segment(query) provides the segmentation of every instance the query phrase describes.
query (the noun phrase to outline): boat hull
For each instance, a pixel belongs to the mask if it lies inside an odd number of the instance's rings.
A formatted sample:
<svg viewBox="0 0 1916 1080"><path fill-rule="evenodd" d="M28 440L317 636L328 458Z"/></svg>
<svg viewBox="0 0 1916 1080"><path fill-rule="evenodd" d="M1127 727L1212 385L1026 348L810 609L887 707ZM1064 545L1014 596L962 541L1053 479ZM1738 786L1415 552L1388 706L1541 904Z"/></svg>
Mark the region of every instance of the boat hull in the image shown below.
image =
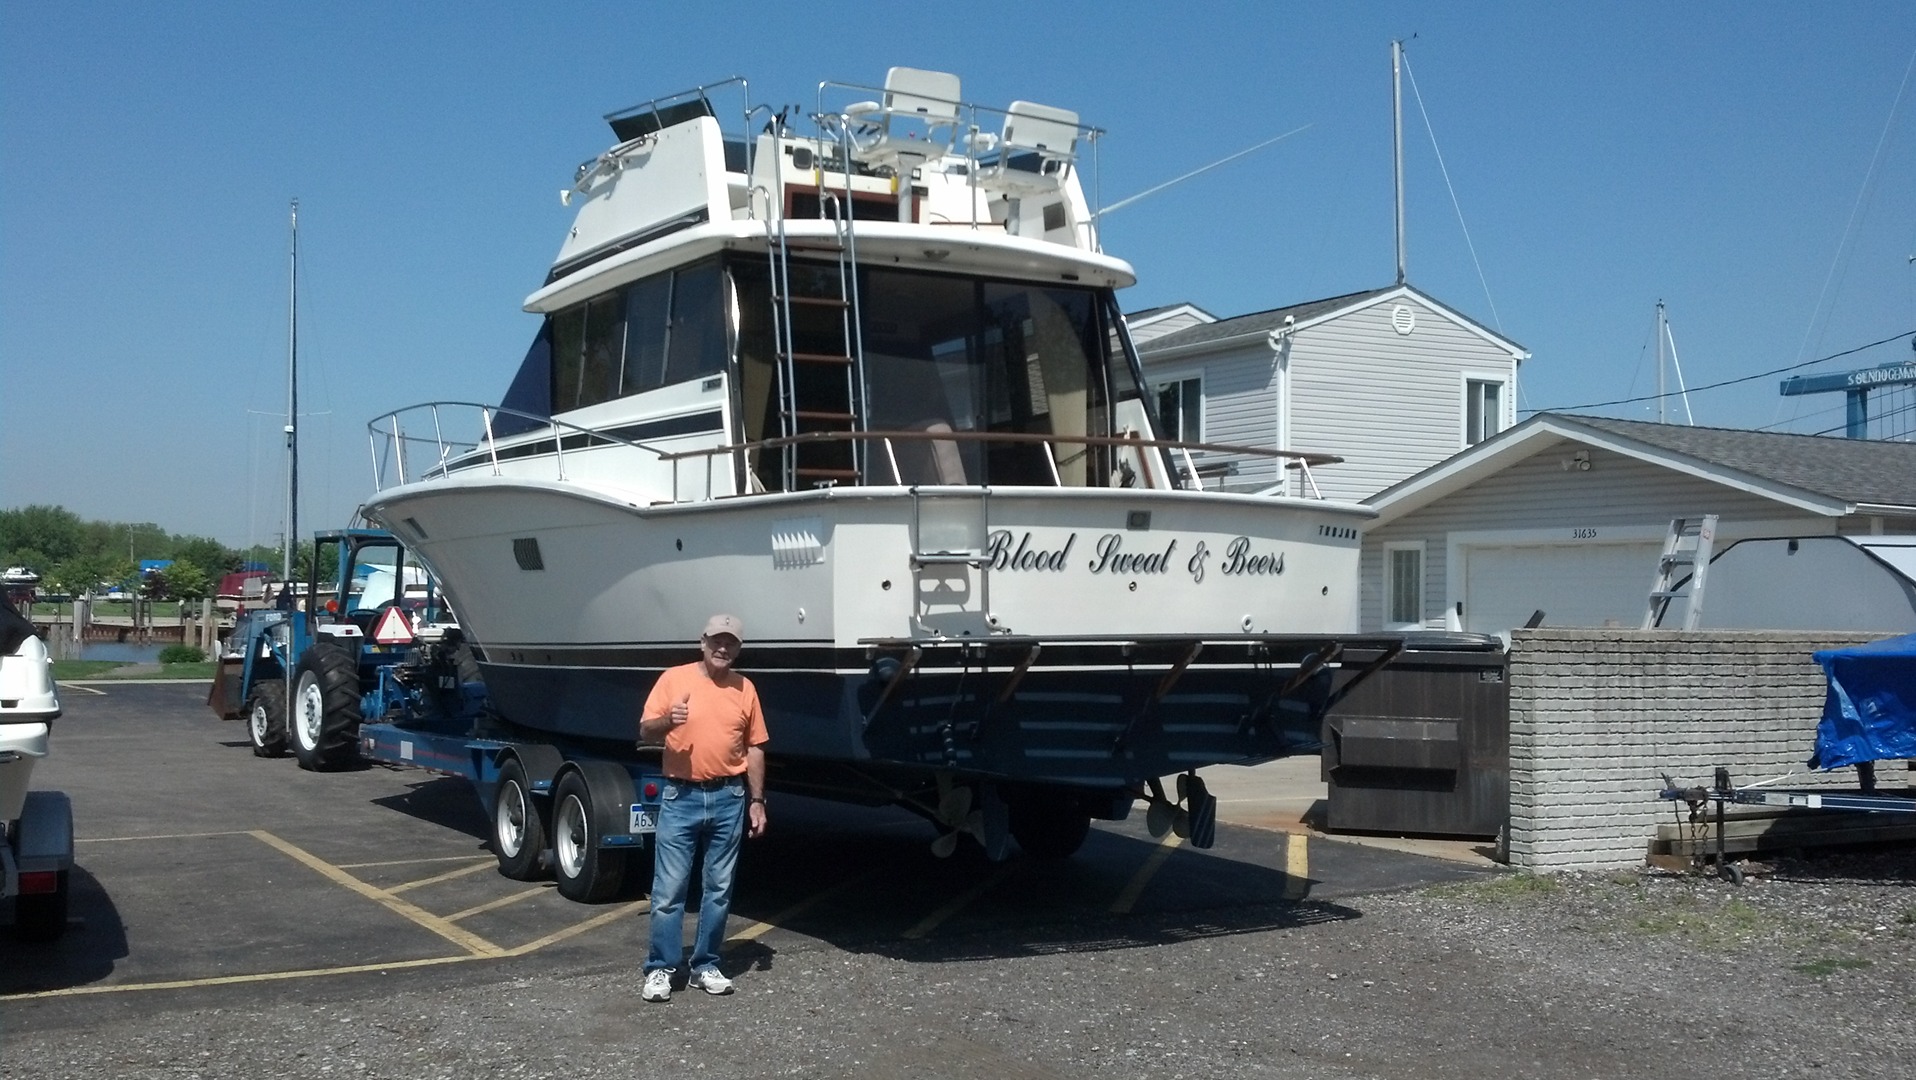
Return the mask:
<svg viewBox="0 0 1916 1080"><path fill-rule="evenodd" d="M631 744L645 694L663 668L695 659L697 631L715 610L739 614L747 632L741 667L760 688L777 759L941 768L1011 779L1108 787L1216 763L1257 761L1314 748L1331 676L1297 672L1354 630L1357 538L1369 511L1347 505L1190 492L846 488L645 507L595 489L497 477L453 478L384 491L366 509L409 543L440 580L477 653L493 706L516 726L571 738Z"/></svg>

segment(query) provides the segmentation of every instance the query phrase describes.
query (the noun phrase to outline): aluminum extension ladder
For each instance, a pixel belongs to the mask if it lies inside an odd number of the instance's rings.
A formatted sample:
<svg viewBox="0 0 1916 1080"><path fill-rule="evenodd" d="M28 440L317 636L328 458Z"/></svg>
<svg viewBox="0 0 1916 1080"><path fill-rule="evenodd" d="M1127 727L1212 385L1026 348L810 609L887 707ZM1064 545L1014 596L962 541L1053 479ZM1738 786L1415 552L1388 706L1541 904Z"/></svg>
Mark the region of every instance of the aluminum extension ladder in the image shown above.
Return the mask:
<svg viewBox="0 0 1916 1080"><path fill-rule="evenodd" d="M1655 629L1661 626L1671 600L1680 596L1688 598L1682 629L1696 630L1700 618L1709 564L1719 516L1712 514L1698 517L1672 519L1659 560L1657 574L1648 596L1647 610L1641 629ZM1688 568L1688 591L1677 588L1681 574Z"/></svg>

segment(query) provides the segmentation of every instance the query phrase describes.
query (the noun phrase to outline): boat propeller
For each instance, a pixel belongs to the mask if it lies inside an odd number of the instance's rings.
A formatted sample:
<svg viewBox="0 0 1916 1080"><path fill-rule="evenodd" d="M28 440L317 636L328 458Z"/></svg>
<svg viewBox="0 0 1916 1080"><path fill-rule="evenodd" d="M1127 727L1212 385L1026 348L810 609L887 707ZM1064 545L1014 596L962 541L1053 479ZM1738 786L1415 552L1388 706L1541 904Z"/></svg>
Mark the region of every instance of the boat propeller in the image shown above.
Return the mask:
<svg viewBox="0 0 1916 1080"><path fill-rule="evenodd" d="M980 787L954 784L949 774L939 773L938 778L939 795L933 818L942 831L932 842L931 849L936 858L947 858L956 852L961 835L969 835L983 847L989 860L1000 862L1009 855L1008 809L994 787L987 782Z"/></svg>
<svg viewBox="0 0 1916 1080"><path fill-rule="evenodd" d="M1176 776L1177 799L1173 801L1166 796L1160 780L1153 778L1147 782L1148 793L1139 793L1147 802L1146 824L1151 835L1159 840L1169 833L1190 841L1193 847L1210 848L1215 842L1216 802L1203 781L1194 771Z"/></svg>

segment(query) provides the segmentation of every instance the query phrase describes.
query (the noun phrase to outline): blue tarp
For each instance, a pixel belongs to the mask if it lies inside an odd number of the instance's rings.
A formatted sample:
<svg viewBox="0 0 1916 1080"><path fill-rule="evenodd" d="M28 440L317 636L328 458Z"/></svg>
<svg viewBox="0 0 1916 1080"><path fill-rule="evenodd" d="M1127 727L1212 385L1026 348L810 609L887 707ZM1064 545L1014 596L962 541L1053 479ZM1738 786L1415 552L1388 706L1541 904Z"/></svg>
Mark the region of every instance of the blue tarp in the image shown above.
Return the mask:
<svg viewBox="0 0 1916 1080"><path fill-rule="evenodd" d="M1854 647L1816 652L1813 657L1829 678L1826 702L1817 733L1815 751L1809 763L1811 768L1831 769L1879 760L1916 759L1916 635L1908 635Z"/></svg>

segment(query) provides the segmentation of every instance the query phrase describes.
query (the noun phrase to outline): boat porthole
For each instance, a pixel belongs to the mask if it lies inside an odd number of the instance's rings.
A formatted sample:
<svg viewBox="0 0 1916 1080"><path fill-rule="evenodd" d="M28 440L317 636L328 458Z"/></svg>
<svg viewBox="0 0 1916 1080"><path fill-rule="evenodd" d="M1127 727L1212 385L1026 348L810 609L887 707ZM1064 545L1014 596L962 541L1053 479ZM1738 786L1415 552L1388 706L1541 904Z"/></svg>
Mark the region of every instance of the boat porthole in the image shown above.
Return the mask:
<svg viewBox="0 0 1916 1080"><path fill-rule="evenodd" d="M675 548L680 551L684 550L683 549L683 543L682 539L676 539L675 542Z"/></svg>
<svg viewBox="0 0 1916 1080"><path fill-rule="evenodd" d="M1137 589L1137 581L1133 581L1128 584L1129 591L1135 592Z"/></svg>
<svg viewBox="0 0 1916 1080"><path fill-rule="evenodd" d="M892 584L890 580L883 580L881 583L881 590L889 591L892 587Z"/></svg>
<svg viewBox="0 0 1916 1080"><path fill-rule="evenodd" d="M806 615L805 609L799 608L797 611L797 620L800 624L805 623Z"/></svg>
<svg viewBox="0 0 1916 1080"><path fill-rule="evenodd" d="M1321 590L1321 595L1328 596L1328 586L1324 586Z"/></svg>

